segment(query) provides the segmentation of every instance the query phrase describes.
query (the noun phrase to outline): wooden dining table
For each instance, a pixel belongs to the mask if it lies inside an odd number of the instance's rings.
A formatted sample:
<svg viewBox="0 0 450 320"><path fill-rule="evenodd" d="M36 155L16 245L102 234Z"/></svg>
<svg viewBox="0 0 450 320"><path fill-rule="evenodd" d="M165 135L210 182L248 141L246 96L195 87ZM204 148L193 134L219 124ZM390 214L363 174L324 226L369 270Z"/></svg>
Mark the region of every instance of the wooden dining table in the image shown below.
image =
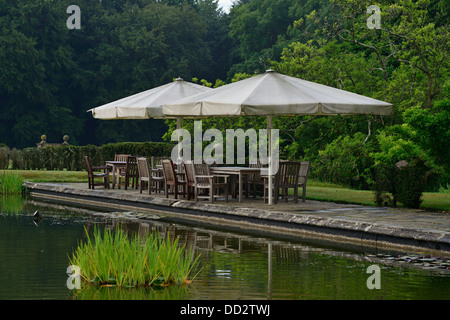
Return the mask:
<svg viewBox="0 0 450 320"><path fill-rule="evenodd" d="M238 177L238 199L239 203L242 203L243 187L244 181L244 177L245 175L254 174L260 172L261 168L249 167L240 167L234 166L236 167L211 167L211 170L213 174L222 174L233 175Z"/></svg>
<svg viewBox="0 0 450 320"><path fill-rule="evenodd" d="M117 178L117 181L120 177L120 171L121 169L125 169L126 167L127 162L125 161L107 161L105 162L108 167L111 167L113 176L112 182L112 186L113 190L115 188L116 178ZM116 182L119 183L119 181ZM117 172L117 176L116 175Z"/></svg>

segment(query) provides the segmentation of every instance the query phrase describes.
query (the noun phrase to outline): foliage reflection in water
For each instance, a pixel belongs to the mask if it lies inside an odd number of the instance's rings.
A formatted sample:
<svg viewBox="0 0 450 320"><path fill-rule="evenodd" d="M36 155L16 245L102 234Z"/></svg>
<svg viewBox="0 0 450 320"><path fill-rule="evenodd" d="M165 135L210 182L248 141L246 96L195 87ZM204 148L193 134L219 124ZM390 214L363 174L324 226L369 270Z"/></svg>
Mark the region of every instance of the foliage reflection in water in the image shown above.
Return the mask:
<svg viewBox="0 0 450 320"><path fill-rule="evenodd" d="M345 249L327 247L313 242L293 242L176 224L162 220L143 220L141 216L134 216L133 220L125 224L121 218L112 219L95 216L91 210L29 201L23 205L22 213L4 214L0 219L0 282L0 299L84 299L88 300L145 299L153 300L224 299L427 299L450 299L450 278L448 270L435 269L425 270L411 267L405 263L392 263L377 256ZM81 240L85 239L84 228L92 231L97 226L114 229L119 223L128 234L142 237L152 231L173 239L200 254L199 265L193 272L196 276L192 284L158 288L129 288L89 286L80 290L70 290L66 287L68 258ZM368 289L367 284L368 277L367 268L375 264L381 268L381 289ZM36 227L31 217L36 208L45 215L44 220ZM119 218L125 214L116 214ZM395 257L399 253L390 253Z"/></svg>

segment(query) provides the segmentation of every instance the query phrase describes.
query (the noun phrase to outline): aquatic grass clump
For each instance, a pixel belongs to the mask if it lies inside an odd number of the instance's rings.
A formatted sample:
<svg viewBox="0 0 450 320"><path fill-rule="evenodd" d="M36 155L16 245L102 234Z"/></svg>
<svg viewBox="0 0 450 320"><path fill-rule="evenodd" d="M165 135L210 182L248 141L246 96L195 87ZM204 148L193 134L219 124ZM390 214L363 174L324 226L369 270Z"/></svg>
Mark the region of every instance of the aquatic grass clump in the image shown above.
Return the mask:
<svg viewBox="0 0 450 320"><path fill-rule="evenodd" d="M178 240L163 239L154 233L149 233L142 240L136 234L130 239L124 231L120 229L113 231L105 229L103 235L96 227L92 240L87 231L87 241L79 244L69 261L71 265L76 265L80 268L81 278L89 282L102 285L113 285L122 287L155 286L164 286L174 284L186 284L192 282L187 278L198 262L198 257L194 256L193 250L179 245Z"/></svg>
<svg viewBox="0 0 450 320"><path fill-rule="evenodd" d="M0 193L5 195L20 194L22 193L23 179L18 173L4 170L0 177Z"/></svg>

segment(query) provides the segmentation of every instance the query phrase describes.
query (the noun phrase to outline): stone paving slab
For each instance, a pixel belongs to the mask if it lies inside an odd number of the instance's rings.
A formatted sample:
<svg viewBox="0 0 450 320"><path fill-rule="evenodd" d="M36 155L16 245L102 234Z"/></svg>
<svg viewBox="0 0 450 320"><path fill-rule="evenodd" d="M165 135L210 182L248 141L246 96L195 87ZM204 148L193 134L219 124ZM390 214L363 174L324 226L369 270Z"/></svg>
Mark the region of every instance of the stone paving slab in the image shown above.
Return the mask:
<svg viewBox="0 0 450 320"><path fill-rule="evenodd" d="M355 232L368 235L374 235L382 237L401 238L423 243L428 242L442 245L450 251L450 215L445 213L431 212L419 209L390 208L365 206L352 204L342 204L310 200L296 204L292 202L281 202L271 205L265 204L262 198L244 198L243 204L232 198L227 202L219 200L212 204L205 200L197 202L182 199L165 198L163 194L156 194L148 195L145 190L141 195L137 190L98 189L88 190L87 184L73 183L29 183L25 184L31 192L39 192L96 199L103 201L110 199L149 205L159 207L162 211L173 210L184 210L189 212L193 215L204 213L219 215L223 218L232 218L237 221L242 218L260 220L269 225L282 223L332 231Z"/></svg>

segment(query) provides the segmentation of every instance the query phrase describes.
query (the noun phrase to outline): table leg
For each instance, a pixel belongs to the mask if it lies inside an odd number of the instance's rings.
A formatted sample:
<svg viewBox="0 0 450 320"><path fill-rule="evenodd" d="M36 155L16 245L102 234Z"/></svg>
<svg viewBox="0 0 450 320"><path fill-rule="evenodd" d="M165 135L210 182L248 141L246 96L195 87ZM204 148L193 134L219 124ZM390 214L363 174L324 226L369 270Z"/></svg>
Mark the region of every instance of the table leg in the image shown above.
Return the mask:
<svg viewBox="0 0 450 320"><path fill-rule="evenodd" d="M236 189L236 175L233 174L231 177L231 186L232 196L233 198L237 198Z"/></svg>
<svg viewBox="0 0 450 320"><path fill-rule="evenodd" d="M239 203L242 203L242 199L243 187L243 183L242 174L243 173L239 172Z"/></svg>
<svg viewBox="0 0 450 320"><path fill-rule="evenodd" d="M115 176L116 169L114 166L112 169L113 178L112 176L112 189L116 188L115 187L115 182L116 180L115 181L116 176L115 178L116 174Z"/></svg>

